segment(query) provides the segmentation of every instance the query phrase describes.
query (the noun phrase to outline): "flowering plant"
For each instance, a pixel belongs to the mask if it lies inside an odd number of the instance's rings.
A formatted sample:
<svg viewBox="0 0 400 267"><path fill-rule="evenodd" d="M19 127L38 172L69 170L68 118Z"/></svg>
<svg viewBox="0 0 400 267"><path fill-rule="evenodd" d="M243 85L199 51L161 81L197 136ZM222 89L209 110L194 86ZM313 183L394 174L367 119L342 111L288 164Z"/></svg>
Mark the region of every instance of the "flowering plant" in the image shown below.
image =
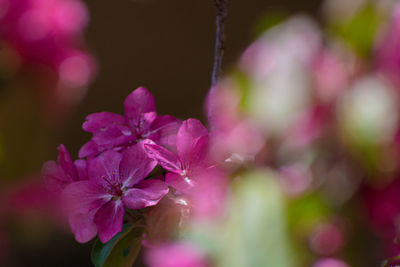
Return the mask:
<svg viewBox="0 0 400 267"><path fill-rule="evenodd" d="M143 245L145 251L144 258L148 265L156 267L245 266L375 266L380 263L394 267L400 250L394 241L398 234L399 196L399 85L398 81L399 63L399 4L374 1L361 1L353 5L328 0L325 5L328 20L326 34L311 19L301 16L293 17L268 29L243 54L236 68L227 76L213 75L213 84L206 100L208 129L198 120L191 118L182 121L173 117L157 114L153 95L141 86L125 98L125 116L107 112L90 114L82 127L94 136L79 150L79 159L74 161L64 146L60 145L58 161L47 162L43 168L43 175L50 190L60 195L76 240L84 243L98 235L92 254L94 266L131 266ZM226 1L217 1L217 53L215 74L219 72ZM335 10L340 5L346 6L345 12Z"/></svg>

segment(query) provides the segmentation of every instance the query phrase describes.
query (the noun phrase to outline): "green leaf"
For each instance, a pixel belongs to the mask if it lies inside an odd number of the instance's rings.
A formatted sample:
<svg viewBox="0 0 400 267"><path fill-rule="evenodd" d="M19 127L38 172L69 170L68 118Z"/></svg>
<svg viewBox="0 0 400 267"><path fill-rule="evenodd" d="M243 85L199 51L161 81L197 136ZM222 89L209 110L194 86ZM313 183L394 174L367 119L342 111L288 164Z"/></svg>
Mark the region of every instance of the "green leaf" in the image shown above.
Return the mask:
<svg viewBox="0 0 400 267"><path fill-rule="evenodd" d="M96 241L92 250L92 256L91 254L92 263L97 267L108 267L106 266L115 267L128 267L132 266L140 250L141 246L141 240L142 232L140 228L135 225L128 224L124 225L122 231L116 235L114 237L104 244L98 239Z"/></svg>
<svg viewBox="0 0 400 267"><path fill-rule="evenodd" d="M383 21L384 17L379 13L377 8L371 4L367 4L357 12L353 17L348 20L338 20L333 23L332 28L334 33L335 33L351 46L360 55L358 56L366 57L369 55L373 46L377 31L380 27Z"/></svg>
<svg viewBox="0 0 400 267"><path fill-rule="evenodd" d="M290 201L288 208L289 225L291 228L296 227L300 227L304 230L314 227L315 223L324 219L330 216L331 211L328 205L316 194L311 194L300 198Z"/></svg>

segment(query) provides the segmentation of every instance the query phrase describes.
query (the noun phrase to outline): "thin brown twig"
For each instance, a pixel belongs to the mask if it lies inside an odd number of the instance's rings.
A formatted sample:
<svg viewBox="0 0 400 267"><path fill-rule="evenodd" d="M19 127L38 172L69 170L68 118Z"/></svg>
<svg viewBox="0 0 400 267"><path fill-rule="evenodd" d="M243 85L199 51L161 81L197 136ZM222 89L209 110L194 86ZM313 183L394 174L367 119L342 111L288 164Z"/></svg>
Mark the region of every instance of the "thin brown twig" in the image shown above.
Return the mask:
<svg viewBox="0 0 400 267"><path fill-rule="evenodd" d="M220 77L222 72L222 64L225 47L226 38L225 31L225 23L227 16L227 6L228 0L213 0L215 4L216 8L216 39L214 57L214 64L213 68L211 82L214 86Z"/></svg>

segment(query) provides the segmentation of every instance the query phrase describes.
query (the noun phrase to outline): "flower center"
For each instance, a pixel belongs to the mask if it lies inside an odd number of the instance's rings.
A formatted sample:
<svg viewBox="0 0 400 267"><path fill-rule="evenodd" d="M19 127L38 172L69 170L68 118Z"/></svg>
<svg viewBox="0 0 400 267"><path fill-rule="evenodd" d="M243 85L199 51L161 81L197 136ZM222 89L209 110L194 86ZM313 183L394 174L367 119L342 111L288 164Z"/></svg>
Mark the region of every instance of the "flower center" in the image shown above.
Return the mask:
<svg viewBox="0 0 400 267"><path fill-rule="evenodd" d="M107 184L107 186L103 188L108 192L108 193L116 197L121 197L123 193L123 190L121 189L122 185L118 182L117 181L113 182L112 181L116 179L106 178L105 176L101 176L101 177Z"/></svg>
<svg viewBox="0 0 400 267"><path fill-rule="evenodd" d="M182 170L182 172L180 174L188 185L192 186L194 185L192 180L190 179L187 171L186 170Z"/></svg>

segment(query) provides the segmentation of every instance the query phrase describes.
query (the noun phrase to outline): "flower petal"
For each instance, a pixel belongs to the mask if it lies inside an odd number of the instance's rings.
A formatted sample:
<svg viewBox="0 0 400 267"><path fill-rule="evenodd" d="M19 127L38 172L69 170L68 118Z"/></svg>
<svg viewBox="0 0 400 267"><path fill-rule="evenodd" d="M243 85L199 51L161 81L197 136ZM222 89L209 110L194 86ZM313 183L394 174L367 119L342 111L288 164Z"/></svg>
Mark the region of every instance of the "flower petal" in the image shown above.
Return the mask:
<svg viewBox="0 0 400 267"><path fill-rule="evenodd" d="M150 127L157 117L157 113L155 112L148 112L146 113L142 113L140 114L139 123L136 125L131 125L131 127L133 127L136 129L137 133L137 135L141 138L145 137L148 132L150 131Z"/></svg>
<svg viewBox="0 0 400 267"><path fill-rule="evenodd" d="M71 181L75 181L78 180L78 175L77 170L74 164L74 162L65 146L62 144L58 146L58 152L59 150L58 158L57 160L60 167L64 170L65 174L69 177Z"/></svg>
<svg viewBox="0 0 400 267"><path fill-rule="evenodd" d="M173 173L167 173L165 179L165 183L170 186L179 191L180 192L185 193L192 189L195 185L195 183L192 178L186 177Z"/></svg>
<svg viewBox="0 0 400 267"><path fill-rule="evenodd" d="M131 187L135 184L144 179L154 168L158 163L153 159L148 156L143 147L142 143L139 143L132 146L126 150L123 154L121 162L119 168L120 177L124 187Z"/></svg>
<svg viewBox="0 0 400 267"><path fill-rule="evenodd" d="M55 192L55 193L60 192L63 188L69 184L78 180L78 172L76 167L68 151L64 145L60 145L58 148L59 152L58 159L58 164L54 161L49 161L44 164L42 168L42 174L45 180L46 185L50 191Z"/></svg>
<svg viewBox="0 0 400 267"><path fill-rule="evenodd" d="M82 126L83 130L90 132L94 134L99 134L106 133L109 128L117 125L121 125L126 124L126 122L125 118L121 115L109 112L101 112L97 113L94 113L87 116L85 121Z"/></svg>
<svg viewBox="0 0 400 267"><path fill-rule="evenodd" d="M78 180L86 180L88 179L87 168L87 164L86 160L75 160L74 164L77 170L78 176Z"/></svg>
<svg viewBox="0 0 400 267"><path fill-rule="evenodd" d="M94 222L96 223L98 231L98 235L102 243L105 243L111 239L115 235L122 230L123 221L123 217L125 212L122 202L120 199L114 201L110 201L99 209L95 215Z"/></svg>
<svg viewBox="0 0 400 267"><path fill-rule="evenodd" d="M208 136L207 130L202 124L199 120L193 119L189 119L184 121L178 132L177 137L177 148L179 157L181 160L183 162L191 158L193 154L193 150L195 147L198 139L204 136Z"/></svg>
<svg viewBox="0 0 400 267"><path fill-rule="evenodd" d="M182 163L183 161L184 166L187 166L187 172L189 173L193 173L198 171L202 169L206 166L207 166L208 162L206 162L206 158L208 153L209 143L209 137L210 136L206 135L197 139L194 143L190 154L187 154L185 158L181 158Z"/></svg>
<svg viewBox="0 0 400 267"><path fill-rule="evenodd" d="M165 169L172 172L177 173L181 173L182 171L182 167L180 162L177 156L173 153L149 140L144 140L146 141L143 141L144 148L149 157L154 159L155 160Z"/></svg>
<svg viewBox="0 0 400 267"><path fill-rule="evenodd" d="M94 156L101 152L100 146L91 140L90 140L81 147L78 154L80 158L86 158L84 157Z"/></svg>
<svg viewBox="0 0 400 267"><path fill-rule="evenodd" d="M107 149L127 143L136 139L136 135L133 135L126 122L126 119L121 115L108 112L101 112L99 113L95 113L86 117L87 121L81 126L85 131L92 132L93 136L92 141L100 146L104 146L105 149Z"/></svg>
<svg viewBox="0 0 400 267"><path fill-rule="evenodd" d="M89 180L106 188L109 187L110 183L120 182L119 175L119 167L122 156L121 153L111 150L107 150L109 151L104 152L95 158L88 161L88 172Z"/></svg>
<svg viewBox="0 0 400 267"><path fill-rule="evenodd" d="M45 181L46 186L48 190L52 192L57 193L63 190L65 186L66 186L73 181L70 180L70 177L65 174L63 170L59 167L55 161L49 161L45 163L44 164L42 168L42 175Z"/></svg>
<svg viewBox="0 0 400 267"><path fill-rule="evenodd" d="M155 101L152 95L145 87L140 87L135 90L129 95L127 97L124 102L125 112L125 117L127 118L129 125L134 126L132 127L138 126L141 113L156 112Z"/></svg>
<svg viewBox="0 0 400 267"><path fill-rule="evenodd" d="M136 185L135 188L130 189L126 191L122 199L125 206L132 209L139 209L155 205L169 192L169 188L163 181L155 179L148 179L150 180L145 180Z"/></svg>
<svg viewBox="0 0 400 267"><path fill-rule="evenodd" d="M176 152L176 139L177 133L182 123L180 120L172 116L166 115L162 116L158 116L152 124L150 128L150 132L148 133L146 137L154 141L164 147L175 152Z"/></svg>
<svg viewBox="0 0 400 267"><path fill-rule="evenodd" d="M93 218L94 217L89 214L75 213L77 214L71 214L69 217L69 222L71 229L75 236L75 239L80 243L85 243L89 241L96 236L97 232L97 228L94 222L93 223Z"/></svg>
<svg viewBox="0 0 400 267"><path fill-rule="evenodd" d="M102 187L90 181L84 180L86 181L80 181L69 184L62 192L62 197L63 203L69 213L83 213L96 212L99 208L110 200L112 196L106 192L104 190Z"/></svg>

